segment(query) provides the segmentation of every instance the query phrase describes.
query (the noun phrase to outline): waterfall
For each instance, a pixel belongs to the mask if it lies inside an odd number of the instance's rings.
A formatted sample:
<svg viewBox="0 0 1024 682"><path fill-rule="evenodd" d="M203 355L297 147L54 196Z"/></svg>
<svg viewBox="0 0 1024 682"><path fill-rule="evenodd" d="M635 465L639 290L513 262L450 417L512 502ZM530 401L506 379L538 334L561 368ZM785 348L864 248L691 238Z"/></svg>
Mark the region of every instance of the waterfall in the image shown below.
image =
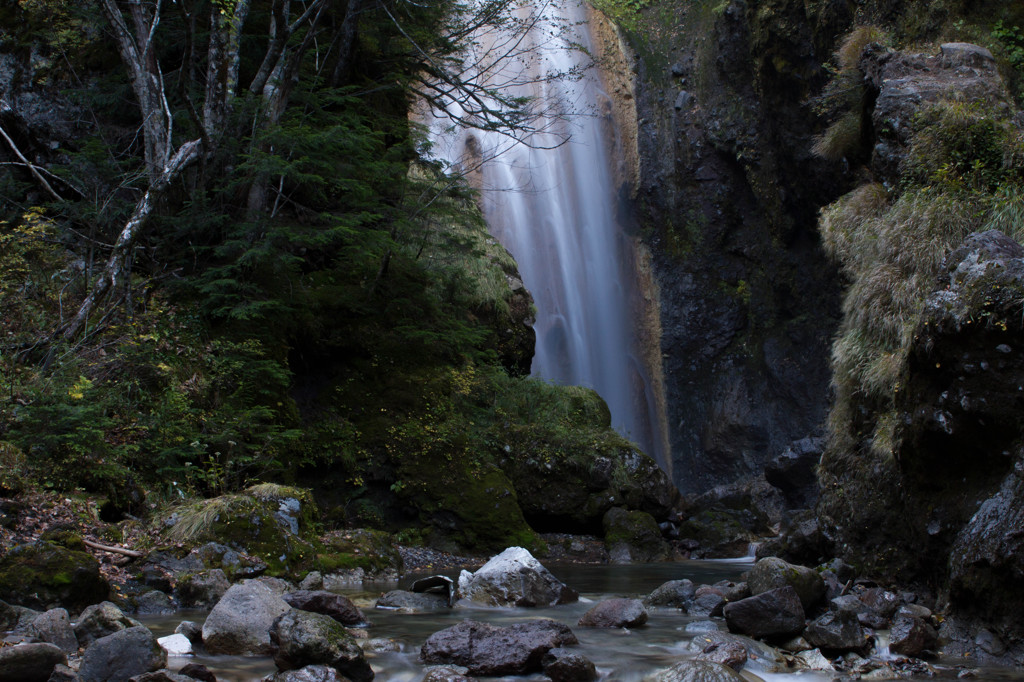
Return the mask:
<svg viewBox="0 0 1024 682"><path fill-rule="evenodd" d="M524 82L514 94L532 97L542 107L556 107L558 116L542 119L544 128L515 143L497 132L456 129L444 121L432 126L435 153L474 169L469 176L482 191L482 206L490 231L516 258L523 281L535 299L537 344L531 374L561 384L593 387L609 405L614 429L636 442L668 471L662 402L656 394L638 342L643 301L638 285L635 247L625 228L619 185L613 169L621 148L599 70L588 65L591 41L584 6L570 4L556 7L561 23L548 10L529 34L528 58L496 68L486 60L495 40L482 38L467 63L482 63L505 82ZM548 80L547 75L576 72L577 78ZM567 35L558 32L566 23L571 26ZM569 48L573 42L587 50Z"/></svg>

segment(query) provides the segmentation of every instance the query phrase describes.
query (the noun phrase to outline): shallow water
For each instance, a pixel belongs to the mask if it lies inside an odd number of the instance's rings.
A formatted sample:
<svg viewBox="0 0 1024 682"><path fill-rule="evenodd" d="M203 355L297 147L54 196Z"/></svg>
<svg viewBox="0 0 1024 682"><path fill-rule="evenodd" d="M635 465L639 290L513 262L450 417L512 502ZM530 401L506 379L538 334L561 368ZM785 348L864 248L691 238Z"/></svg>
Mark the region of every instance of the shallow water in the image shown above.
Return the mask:
<svg viewBox="0 0 1024 682"><path fill-rule="evenodd" d="M612 597L641 597L668 580L688 578L697 584L736 579L753 564L748 560L721 560L615 566L549 565L551 572L579 592L581 602L549 608L521 608L501 609L462 605L450 611L410 614L372 608L378 596L389 589L404 588L423 575L409 574L398 583L369 585L342 591L360 605L372 625L366 631L369 638L391 639L398 643L401 651L366 655L380 681L420 682L426 669L417 661L420 648L429 635L469 618L501 626L536 618L550 618L569 625L581 643L575 649L594 662L603 681L637 682L646 675L694 655L686 647L695 634L684 630L688 624L706 619L683 615L674 609L651 610L647 625L633 630L582 628L575 623L595 602ZM221 681L250 682L276 671L271 659L197 655L169 659L169 667L175 671L191 661L209 666ZM782 674L768 672L758 661L750 660L742 673L748 680L822 682L834 679L839 674L804 671ZM182 619L201 623L206 613L182 611L170 617L142 619L159 637L170 633ZM975 680L1023 680L1021 671L980 671ZM500 681L547 680L541 673L528 676L487 678ZM939 670L941 677L956 678L956 670Z"/></svg>

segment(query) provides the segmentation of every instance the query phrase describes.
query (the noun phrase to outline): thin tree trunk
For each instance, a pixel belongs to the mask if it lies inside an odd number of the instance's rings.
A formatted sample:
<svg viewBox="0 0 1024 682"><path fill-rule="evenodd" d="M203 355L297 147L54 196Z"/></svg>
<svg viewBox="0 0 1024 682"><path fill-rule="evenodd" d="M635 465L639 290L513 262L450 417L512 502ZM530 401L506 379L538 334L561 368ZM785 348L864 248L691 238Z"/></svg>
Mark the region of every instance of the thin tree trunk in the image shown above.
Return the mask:
<svg viewBox="0 0 1024 682"><path fill-rule="evenodd" d="M72 340L80 333L98 302L112 290L119 287L126 274L126 257L134 245L139 233L150 217L160 197L187 166L199 158L201 147L201 140L193 140L184 144L179 148L155 183L141 197L121 232L106 265L73 319L65 330L63 335L66 340Z"/></svg>
<svg viewBox="0 0 1024 682"><path fill-rule="evenodd" d="M329 82L330 87L337 87L347 82L355 45L359 18L365 0L349 0L339 36L339 56Z"/></svg>

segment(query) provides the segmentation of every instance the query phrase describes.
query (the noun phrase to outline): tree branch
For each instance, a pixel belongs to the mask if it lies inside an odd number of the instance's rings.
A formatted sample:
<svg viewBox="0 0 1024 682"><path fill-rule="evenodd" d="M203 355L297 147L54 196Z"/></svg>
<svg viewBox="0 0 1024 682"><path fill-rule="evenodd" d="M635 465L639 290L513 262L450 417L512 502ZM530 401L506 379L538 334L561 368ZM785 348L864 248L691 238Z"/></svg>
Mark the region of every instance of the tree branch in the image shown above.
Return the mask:
<svg viewBox="0 0 1024 682"><path fill-rule="evenodd" d="M12 139L0 125L0 134L6 141L14 153L26 168L27 167L32 174L49 194L57 201L63 201L63 197L59 195L42 175L37 167L30 162L20 151Z"/></svg>

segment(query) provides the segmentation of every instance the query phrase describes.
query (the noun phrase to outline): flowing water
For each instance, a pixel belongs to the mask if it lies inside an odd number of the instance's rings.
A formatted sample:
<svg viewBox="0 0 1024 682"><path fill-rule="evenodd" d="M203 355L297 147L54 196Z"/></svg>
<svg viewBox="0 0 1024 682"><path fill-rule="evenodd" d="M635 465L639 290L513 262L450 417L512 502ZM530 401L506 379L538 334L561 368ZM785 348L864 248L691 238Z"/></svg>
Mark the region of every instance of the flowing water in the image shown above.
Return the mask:
<svg viewBox="0 0 1024 682"><path fill-rule="evenodd" d="M596 68L586 68L591 50L585 9L571 0L562 5L536 1L533 11L544 15L527 37L525 58L493 67L490 61L502 39L483 35L469 61L487 65L493 81L501 81L505 92L532 98L545 113L537 122L542 129L513 144L499 132L452 128L450 119L430 120L435 154L461 167L482 191L482 205L490 230L515 257L523 280L535 299L537 342L532 374L561 384L594 388L609 404L614 428L637 443L667 471L668 461L663 408L643 359L651 355L639 346L643 292L638 291L636 258L632 241L626 233L620 196L623 188L611 170L621 152L608 98ZM549 79L551 74L576 73L577 79ZM566 35L560 32L566 24L573 26ZM466 113L453 104L458 115ZM570 49L573 44L587 49Z"/></svg>
<svg viewBox="0 0 1024 682"><path fill-rule="evenodd" d="M594 662L603 680L638 681L646 674L693 655L685 646L696 634L686 631L686 625L703 619L683 615L674 609L653 610L646 626L627 631L578 627L577 620L595 603L605 598L643 596L668 580L688 578L697 583L711 583L724 579L734 580L752 565L747 561L700 561L612 566L550 565L549 570L581 594L580 603L538 609L510 608L504 609L460 606L449 611L411 614L373 608L373 604L381 592L396 588L396 584L382 584L353 590L345 593L360 605L372 624L367 631L368 637L393 639L401 650L368 656L378 680L392 682L419 682L424 674L424 666L417 661L420 647L431 634L470 618L499 625L506 625L534 618L551 618L567 624L581 641L574 649ZM172 657L167 666L176 671L190 661L205 664L224 682L249 682L277 670L270 659L199 655L194 657ZM159 636L170 634L182 619L201 623L206 614L195 612L181 612L171 617L143 617L143 622ZM489 679L512 681L548 679L540 674L525 676ZM405 587L419 576L409 575L398 586Z"/></svg>
<svg viewBox="0 0 1024 682"><path fill-rule="evenodd" d="M553 574L580 593L580 602L549 608L485 608L458 604L453 610L416 614L376 609L372 606L381 593L398 587L405 588L422 575L409 574L399 583L368 585L343 592L361 607L371 624L366 630L367 638L393 640L399 651L366 655L379 682L422 682L426 667L418 661L419 650L429 635L469 618L502 626L537 618L550 618L568 625L581 642L571 648L595 663L601 682L640 682L646 675L696 655L687 645L700 635L699 628L708 625L708 619L687 616L674 609L651 609L647 625L629 630L578 627L577 621L593 604L611 597L643 597L668 580L687 578L698 584L737 579L752 566L751 559L694 561L616 566L548 565ZM169 658L168 668L176 671L191 661L206 665L223 682L254 682L277 670L271 659L201 655ZM804 670L797 672L772 672L765 658L747 660L742 673L747 682L831 682L839 673ZM143 616L139 618L159 636L170 634L181 620L203 621L206 613L182 611L170 616ZM1022 682L1024 675L1019 669L983 669L973 671L971 679L982 681ZM935 675L916 679L957 679L958 667L970 661L946 661L935 669ZM541 673L526 676L485 678L497 682L516 682L548 680ZM722 619L712 619L715 628L726 629ZM888 633L876 634L883 643Z"/></svg>

